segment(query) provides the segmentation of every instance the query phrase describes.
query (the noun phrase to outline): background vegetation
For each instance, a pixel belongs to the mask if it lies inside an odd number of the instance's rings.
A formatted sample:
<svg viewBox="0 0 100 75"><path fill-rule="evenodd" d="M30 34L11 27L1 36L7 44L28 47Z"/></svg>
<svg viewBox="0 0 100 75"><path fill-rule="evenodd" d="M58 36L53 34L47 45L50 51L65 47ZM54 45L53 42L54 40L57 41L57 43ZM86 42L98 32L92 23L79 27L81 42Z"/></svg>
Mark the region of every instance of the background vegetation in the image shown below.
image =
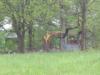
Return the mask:
<svg viewBox="0 0 100 75"><path fill-rule="evenodd" d="M82 29L81 28L81 26L82 22L80 25L81 20L83 19L82 14L83 13L84 15L84 12L82 12L82 0L0 0L0 21L2 22L6 16L7 17L11 18L9 20L10 23L11 21L13 28L14 29L5 31L0 31L0 45L1 51L4 50L16 50L19 52L25 52L25 50L32 51L30 50L42 49L43 46L42 41L44 35L49 31L64 31L65 29L65 28L78 26L78 30ZM99 31L100 31L99 23L99 19L100 15L99 16L100 11L99 7L100 1L98 0L84 0L86 5L85 17L86 21L85 28L92 32L93 36L89 36L89 41L93 41L92 42L92 46L89 47L94 47L99 48L100 44L99 45L100 38L99 34L100 35ZM8 44L5 40L7 37L5 36L5 35L10 32L10 33L15 32L17 36L17 43L13 42L12 41L12 45L8 40ZM2 23L1 23L0 27L2 27ZM91 39L92 37L92 40Z"/></svg>

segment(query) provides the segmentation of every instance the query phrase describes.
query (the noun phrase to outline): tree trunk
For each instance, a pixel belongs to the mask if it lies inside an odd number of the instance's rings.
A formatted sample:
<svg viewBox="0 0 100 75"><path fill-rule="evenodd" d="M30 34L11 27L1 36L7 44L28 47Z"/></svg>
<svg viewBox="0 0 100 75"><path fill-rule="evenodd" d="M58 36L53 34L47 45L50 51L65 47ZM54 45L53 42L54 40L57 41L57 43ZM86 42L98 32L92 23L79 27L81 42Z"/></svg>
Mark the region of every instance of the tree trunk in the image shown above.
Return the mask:
<svg viewBox="0 0 100 75"><path fill-rule="evenodd" d="M24 43L25 35L25 23L24 25L25 21L23 17L22 21L23 19L23 22L18 22L18 27L16 28L18 28L16 32L18 41L18 51L22 53L24 53L24 51L25 45L24 47L25 41Z"/></svg>
<svg viewBox="0 0 100 75"><path fill-rule="evenodd" d="M81 43L80 41L81 46L81 50L85 50L86 48L86 40L85 35L86 37L85 28L86 22L86 18L87 6L87 0L81 0L81 7L82 17L81 15L82 19L82 23L81 30L82 31L81 38Z"/></svg>
<svg viewBox="0 0 100 75"><path fill-rule="evenodd" d="M64 19L64 15L63 17L64 13L64 6L63 2L64 4L63 0L59 0L60 13L60 21L61 31L64 32L65 32L65 28ZM61 50L65 49L63 47L65 41L62 37L64 36L62 34L61 36L61 40L60 43L61 41L60 46Z"/></svg>
<svg viewBox="0 0 100 75"><path fill-rule="evenodd" d="M29 30L28 28L29 32L28 30L29 38L29 50L32 51L33 45L33 36L32 29L32 25L29 25Z"/></svg>
<svg viewBox="0 0 100 75"><path fill-rule="evenodd" d="M17 48L18 52L23 53L24 53L24 35L17 34L17 40L18 50Z"/></svg>

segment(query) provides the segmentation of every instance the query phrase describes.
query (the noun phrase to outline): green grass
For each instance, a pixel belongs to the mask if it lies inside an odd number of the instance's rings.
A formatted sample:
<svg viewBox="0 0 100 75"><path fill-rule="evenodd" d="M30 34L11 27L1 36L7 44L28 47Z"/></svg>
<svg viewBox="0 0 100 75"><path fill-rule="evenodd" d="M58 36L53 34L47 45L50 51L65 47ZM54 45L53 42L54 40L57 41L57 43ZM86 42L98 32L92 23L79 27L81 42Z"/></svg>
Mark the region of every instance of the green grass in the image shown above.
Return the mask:
<svg viewBox="0 0 100 75"><path fill-rule="evenodd" d="M58 52L42 53L38 53L26 54L22 54L0 55L0 75L100 75L100 51L92 51L88 52Z"/></svg>

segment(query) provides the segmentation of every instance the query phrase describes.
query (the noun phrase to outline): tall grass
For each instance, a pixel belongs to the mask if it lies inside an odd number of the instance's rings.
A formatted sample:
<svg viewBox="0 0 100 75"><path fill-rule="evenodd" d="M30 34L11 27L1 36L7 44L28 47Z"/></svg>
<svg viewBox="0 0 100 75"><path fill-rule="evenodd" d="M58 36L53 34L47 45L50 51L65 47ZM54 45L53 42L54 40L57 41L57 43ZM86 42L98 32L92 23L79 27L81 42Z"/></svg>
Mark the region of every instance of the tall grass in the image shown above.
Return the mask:
<svg viewBox="0 0 100 75"><path fill-rule="evenodd" d="M4 55L0 55L0 75L100 75L100 51L90 51L88 52L57 52L43 53L39 53L23 54L12 54Z"/></svg>

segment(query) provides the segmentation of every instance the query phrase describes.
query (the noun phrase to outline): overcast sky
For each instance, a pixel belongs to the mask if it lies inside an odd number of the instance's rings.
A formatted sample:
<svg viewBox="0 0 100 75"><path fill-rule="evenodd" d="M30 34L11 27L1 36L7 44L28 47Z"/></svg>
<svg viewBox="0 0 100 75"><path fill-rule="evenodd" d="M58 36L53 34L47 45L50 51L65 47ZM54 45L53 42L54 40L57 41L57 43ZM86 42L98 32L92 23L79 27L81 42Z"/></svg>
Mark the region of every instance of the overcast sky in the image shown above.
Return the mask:
<svg viewBox="0 0 100 75"><path fill-rule="evenodd" d="M0 22L2 26L3 25L3 27L0 28L0 30L3 30L6 29L6 30L9 30L12 29L12 22L11 22L11 19L9 17L5 17L4 20ZM3 28L4 28L4 29Z"/></svg>

